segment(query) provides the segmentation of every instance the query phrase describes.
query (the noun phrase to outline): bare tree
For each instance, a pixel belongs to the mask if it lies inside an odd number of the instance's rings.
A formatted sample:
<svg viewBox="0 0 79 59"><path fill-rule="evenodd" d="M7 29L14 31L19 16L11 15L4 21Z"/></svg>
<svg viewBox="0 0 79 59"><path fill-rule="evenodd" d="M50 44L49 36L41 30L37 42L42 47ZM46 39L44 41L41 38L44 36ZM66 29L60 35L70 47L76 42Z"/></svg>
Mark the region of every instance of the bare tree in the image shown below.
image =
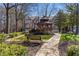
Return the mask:
<svg viewBox="0 0 79 59"><path fill-rule="evenodd" d="M55 4L45 3L46 4L42 3L44 4L40 3L42 4L36 4L33 9L35 10L32 12L36 12L36 15L41 16L46 16L47 17L48 16L49 17L57 11L56 6L55 8Z"/></svg>
<svg viewBox="0 0 79 59"><path fill-rule="evenodd" d="M16 5L11 5L8 3L3 3L4 7L5 5L6 13L6 26L5 33L9 33L9 26L8 28L9 24L9 20L8 22L9 18L8 15L9 17L9 10Z"/></svg>

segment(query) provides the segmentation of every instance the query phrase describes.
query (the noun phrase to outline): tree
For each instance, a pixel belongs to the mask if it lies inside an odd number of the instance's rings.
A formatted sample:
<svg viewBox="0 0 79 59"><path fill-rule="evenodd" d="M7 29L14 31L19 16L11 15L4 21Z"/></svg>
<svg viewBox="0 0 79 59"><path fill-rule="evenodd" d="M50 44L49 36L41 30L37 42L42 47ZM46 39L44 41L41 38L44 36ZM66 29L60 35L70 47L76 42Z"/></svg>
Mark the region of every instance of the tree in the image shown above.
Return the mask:
<svg viewBox="0 0 79 59"><path fill-rule="evenodd" d="M56 16L55 24L58 26L59 32L65 32L69 31L69 22L68 15L63 12L63 10L59 10Z"/></svg>
<svg viewBox="0 0 79 59"><path fill-rule="evenodd" d="M57 10L56 6L54 5L56 4L44 3L39 3L37 4L33 4L33 7L32 5L30 9L31 9L30 15L32 16L32 15L36 16L33 20L32 24L33 23L34 24L40 21L40 18L46 17L50 18L51 15L53 19L53 14L55 14ZM35 29L35 26L34 27Z"/></svg>
<svg viewBox="0 0 79 59"><path fill-rule="evenodd" d="M67 9L70 13L70 17L72 29L72 33L74 28L72 27L76 26L76 32L74 33L78 34L79 30L78 28L79 26L79 21L78 16L79 18L78 13L79 15L78 9L79 11L78 5L79 7L78 3L76 4L67 4Z"/></svg>
<svg viewBox="0 0 79 59"><path fill-rule="evenodd" d="M15 13L16 25L16 33L17 31L17 20L18 22L17 17L17 8L18 4L16 2L15 5Z"/></svg>
<svg viewBox="0 0 79 59"><path fill-rule="evenodd" d="M18 21L21 21L21 25L22 25L21 29L19 31L25 31L25 18L29 13L31 11L29 11L31 7L32 4L27 3L27 4L22 3L24 4L22 4L21 2L20 4L16 4L15 10L16 22L16 30L18 31Z"/></svg>
<svg viewBox="0 0 79 59"><path fill-rule="evenodd" d="M6 13L6 26L5 33L9 33L9 26L8 28L9 24L9 20L8 22L9 16L8 18L9 14L9 10L16 5L11 5L8 3L3 3L4 7L5 5Z"/></svg>

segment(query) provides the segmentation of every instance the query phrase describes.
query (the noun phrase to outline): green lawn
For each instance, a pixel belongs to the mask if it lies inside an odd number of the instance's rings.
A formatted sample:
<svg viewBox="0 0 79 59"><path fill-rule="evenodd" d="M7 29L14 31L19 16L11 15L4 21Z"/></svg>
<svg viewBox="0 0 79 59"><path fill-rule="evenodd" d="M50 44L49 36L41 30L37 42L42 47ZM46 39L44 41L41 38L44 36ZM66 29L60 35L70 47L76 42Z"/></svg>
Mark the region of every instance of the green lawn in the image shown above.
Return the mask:
<svg viewBox="0 0 79 59"><path fill-rule="evenodd" d="M41 40L48 40L53 36L51 35L32 35L30 39L29 40L37 40L40 39L41 36ZM17 43L21 42L26 41L28 40L27 37L28 36L23 35L25 36L23 36L16 38L10 38L10 41L17 42Z"/></svg>
<svg viewBox="0 0 79 59"><path fill-rule="evenodd" d="M10 33L8 34L9 38L11 38L24 34L21 32L12 32L14 33Z"/></svg>

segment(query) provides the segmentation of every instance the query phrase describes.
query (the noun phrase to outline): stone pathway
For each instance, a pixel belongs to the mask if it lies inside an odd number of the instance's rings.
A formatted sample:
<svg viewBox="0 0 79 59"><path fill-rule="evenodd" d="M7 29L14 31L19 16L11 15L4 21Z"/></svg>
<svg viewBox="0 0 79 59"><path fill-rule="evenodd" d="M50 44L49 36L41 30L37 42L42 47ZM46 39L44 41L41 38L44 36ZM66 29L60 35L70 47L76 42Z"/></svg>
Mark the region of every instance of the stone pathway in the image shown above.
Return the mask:
<svg viewBox="0 0 79 59"><path fill-rule="evenodd" d="M7 39L6 41L11 41L11 39L18 38L23 36L25 35L19 35L21 36L17 36L12 38Z"/></svg>
<svg viewBox="0 0 79 59"><path fill-rule="evenodd" d="M51 39L50 38L48 42L44 43L37 53L36 52L36 56L59 56L58 44L60 39L60 37L61 35L57 33L55 33L55 34Z"/></svg>

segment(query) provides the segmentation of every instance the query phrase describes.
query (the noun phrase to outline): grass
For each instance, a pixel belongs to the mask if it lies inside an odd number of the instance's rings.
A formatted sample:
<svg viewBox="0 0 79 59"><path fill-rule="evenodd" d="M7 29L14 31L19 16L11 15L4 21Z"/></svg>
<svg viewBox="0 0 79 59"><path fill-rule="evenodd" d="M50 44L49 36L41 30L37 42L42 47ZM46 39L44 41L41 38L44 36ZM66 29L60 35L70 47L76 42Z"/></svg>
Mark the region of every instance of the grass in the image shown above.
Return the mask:
<svg viewBox="0 0 79 59"><path fill-rule="evenodd" d="M30 41L31 40L40 40L40 36L41 38L41 40L48 40L53 36L51 35L32 35L32 36L29 40ZM16 38L11 38L10 41L18 43L25 41L27 41L27 39L28 41L27 36L23 35L23 36Z"/></svg>
<svg viewBox="0 0 79 59"><path fill-rule="evenodd" d="M11 38L24 34L21 32L15 32L7 34L9 35L9 38Z"/></svg>
<svg viewBox="0 0 79 59"><path fill-rule="evenodd" d="M14 32L6 35L9 35L9 38L7 39L8 42L8 39L9 39L9 41L12 41L12 42L23 42L23 41L27 41L28 40L27 38L27 33L24 34L22 32ZM30 40L33 39L36 40L36 39L38 40L39 39L41 38L41 40L49 40L52 37L52 35L47 35L47 34L46 35L34 35L32 34L32 38L29 39ZM23 35L24 36L18 37L18 36ZM18 37L18 38L17 38ZM2 39L2 38L1 38Z"/></svg>

